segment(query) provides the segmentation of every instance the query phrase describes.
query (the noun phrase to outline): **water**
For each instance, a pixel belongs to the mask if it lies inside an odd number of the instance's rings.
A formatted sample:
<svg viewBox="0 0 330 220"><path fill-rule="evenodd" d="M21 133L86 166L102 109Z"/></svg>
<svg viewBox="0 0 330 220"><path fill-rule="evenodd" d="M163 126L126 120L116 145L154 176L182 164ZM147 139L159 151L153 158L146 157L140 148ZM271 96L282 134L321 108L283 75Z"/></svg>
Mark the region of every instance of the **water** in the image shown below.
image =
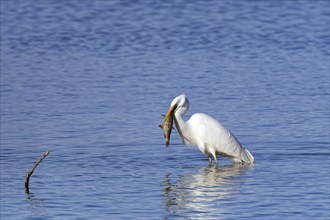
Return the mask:
<svg viewBox="0 0 330 220"><path fill-rule="evenodd" d="M21 1L1 1L1 219L236 219L240 218L263 219L329 219L329 13L329 1L100 1L39 1L35 0ZM186 120L195 112L204 112L219 120L236 135L254 156L256 161L253 166L232 165L228 159L220 158L219 168L208 167L208 158L196 149L183 146L176 131L172 133L171 147L167 150L159 125L173 98L183 92L189 97L190 105ZM39 166L31 178L29 196L24 191L24 176L47 148L51 153Z"/></svg>

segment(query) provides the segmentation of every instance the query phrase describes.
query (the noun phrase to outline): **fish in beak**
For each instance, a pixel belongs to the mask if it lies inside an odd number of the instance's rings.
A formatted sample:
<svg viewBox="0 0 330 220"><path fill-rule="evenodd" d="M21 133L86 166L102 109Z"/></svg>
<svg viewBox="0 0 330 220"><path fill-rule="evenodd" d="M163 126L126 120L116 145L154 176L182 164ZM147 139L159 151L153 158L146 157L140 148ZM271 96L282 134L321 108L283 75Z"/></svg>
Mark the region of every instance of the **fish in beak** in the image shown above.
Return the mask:
<svg viewBox="0 0 330 220"><path fill-rule="evenodd" d="M168 111L164 118L164 119L161 125L158 126L164 130L164 138L166 141L166 147L169 147L170 145L170 137L173 126L173 121L174 115L177 105L173 105L175 106L171 106Z"/></svg>

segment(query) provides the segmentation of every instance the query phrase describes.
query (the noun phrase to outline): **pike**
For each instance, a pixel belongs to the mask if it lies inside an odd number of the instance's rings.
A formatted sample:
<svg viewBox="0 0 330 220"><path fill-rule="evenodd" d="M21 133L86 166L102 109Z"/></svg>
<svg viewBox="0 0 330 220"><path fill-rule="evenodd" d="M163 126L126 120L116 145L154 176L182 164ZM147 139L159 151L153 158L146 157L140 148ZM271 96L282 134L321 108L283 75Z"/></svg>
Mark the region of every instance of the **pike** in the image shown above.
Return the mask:
<svg viewBox="0 0 330 220"><path fill-rule="evenodd" d="M169 147L170 143L170 137L173 126L173 122L174 114L176 107L177 106L174 106L170 107L170 108L165 116L163 121L161 125L158 126L164 130L164 138L166 141L166 147Z"/></svg>

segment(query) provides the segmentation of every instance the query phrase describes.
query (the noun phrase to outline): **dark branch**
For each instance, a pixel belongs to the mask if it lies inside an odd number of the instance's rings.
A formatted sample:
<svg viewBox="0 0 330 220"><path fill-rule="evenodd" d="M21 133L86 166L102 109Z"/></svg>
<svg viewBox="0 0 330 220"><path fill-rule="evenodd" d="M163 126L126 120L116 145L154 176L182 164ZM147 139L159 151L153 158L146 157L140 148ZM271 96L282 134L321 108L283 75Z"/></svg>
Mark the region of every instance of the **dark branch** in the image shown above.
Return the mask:
<svg viewBox="0 0 330 220"><path fill-rule="evenodd" d="M26 174L25 183L25 191L28 195L29 193L29 181L30 177L33 173L36 168L49 153L49 152L47 149L46 151L43 155L36 163L32 169Z"/></svg>

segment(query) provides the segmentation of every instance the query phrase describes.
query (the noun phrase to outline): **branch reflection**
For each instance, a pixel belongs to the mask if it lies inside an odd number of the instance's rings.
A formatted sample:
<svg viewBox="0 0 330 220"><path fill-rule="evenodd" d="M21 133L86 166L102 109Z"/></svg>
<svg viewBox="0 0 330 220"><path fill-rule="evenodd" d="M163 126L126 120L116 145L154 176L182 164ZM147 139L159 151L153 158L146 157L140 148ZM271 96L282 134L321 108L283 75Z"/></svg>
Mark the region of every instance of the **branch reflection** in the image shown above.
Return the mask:
<svg viewBox="0 0 330 220"><path fill-rule="evenodd" d="M38 216L47 216L48 214L48 213L44 205L44 200L36 197L33 193L29 193L31 194L27 194L27 201L30 203L31 209L32 214L31 215L35 217Z"/></svg>

